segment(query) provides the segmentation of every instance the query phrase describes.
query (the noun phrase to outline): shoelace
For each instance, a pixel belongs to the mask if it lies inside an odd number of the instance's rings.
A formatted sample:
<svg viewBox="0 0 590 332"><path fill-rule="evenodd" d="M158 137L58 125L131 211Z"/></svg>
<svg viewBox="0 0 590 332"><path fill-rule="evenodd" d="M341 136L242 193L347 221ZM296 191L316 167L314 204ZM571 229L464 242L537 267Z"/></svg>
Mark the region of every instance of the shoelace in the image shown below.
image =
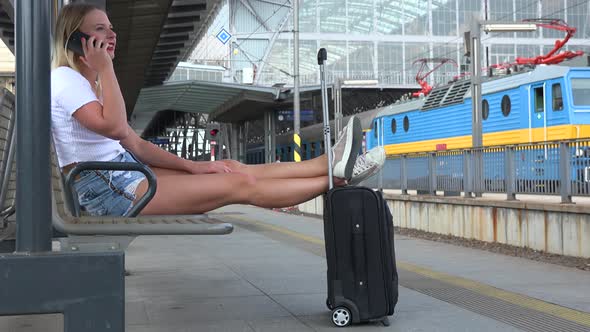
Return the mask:
<svg viewBox="0 0 590 332"><path fill-rule="evenodd" d="M358 175L374 167L375 163L371 161L367 161L365 155L361 155L357 157L357 160L353 168L353 176Z"/></svg>

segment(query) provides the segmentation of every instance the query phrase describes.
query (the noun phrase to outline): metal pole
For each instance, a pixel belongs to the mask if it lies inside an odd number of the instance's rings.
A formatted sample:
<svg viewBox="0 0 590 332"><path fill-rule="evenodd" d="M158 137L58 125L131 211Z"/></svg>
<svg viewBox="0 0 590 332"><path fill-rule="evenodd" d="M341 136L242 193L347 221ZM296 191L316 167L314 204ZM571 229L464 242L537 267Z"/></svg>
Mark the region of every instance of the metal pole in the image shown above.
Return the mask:
<svg viewBox="0 0 590 332"><path fill-rule="evenodd" d="M182 135L183 141L181 147L181 158L187 159L187 151L188 131L189 121L187 121L187 119L188 113L187 113L183 115L182 120L183 131Z"/></svg>
<svg viewBox="0 0 590 332"><path fill-rule="evenodd" d="M245 126L245 122L241 122L237 124L237 131L238 156L237 160L243 163L246 163L246 154L245 156L246 147Z"/></svg>
<svg viewBox="0 0 590 332"><path fill-rule="evenodd" d="M342 78L335 78L334 81L333 95L334 101L334 120L335 138L336 142L340 137L339 136L343 126L342 122L343 118L342 107L342 85L343 83Z"/></svg>
<svg viewBox="0 0 590 332"><path fill-rule="evenodd" d="M436 196L437 186L436 157L437 159L436 153L430 153L429 156L429 187L429 193L432 195Z"/></svg>
<svg viewBox="0 0 590 332"><path fill-rule="evenodd" d="M239 160L240 156L238 136L239 134L239 128L240 124L238 123L231 123L231 124L227 126L230 127L230 144L231 148L229 149L230 153L229 154L230 158L235 160Z"/></svg>
<svg viewBox="0 0 590 332"><path fill-rule="evenodd" d="M222 137L221 138L222 144L223 144L219 150L220 154L218 160L222 160L225 157L228 159L232 159L231 147L230 142L230 130L231 130L229 125L225 123L224 122L221 126ZM225 150L224 151L223 146L225 146Z"/></svg>
<svg viewBox="0 0 590 332"><path fill-rule="evenodd" d="M408 193L407 163L407 159L406 155L402 155L400 159L401 168L400 175L400 179L401 185L402 195L407 195Z"/></svg>
<svg viewBox="0 0 590 332"><path fill-rule="evenodd" d="M326 50L322 48L318 53L318 63L320 66L320 74L321 90L322 100L324 132L325 152L328 158L328 168L329 188L332 189L334 185L333 186L332 164L333 157L331 148L331 138L329 120L328 102L327 95L327 90L325 78L325 62L327 58L327 54Z"/></svg>
<svg viewBox="0 0 590 332"><path fill-rule="evenodd" d="M275 120L275 115L273 111L268 111L264 113L264 134L265 150L264 163L272 163L276 161L276 142L275 131L276 127Z"/></svg>
<svg viewBox="0 0 590 332"><path fill-rule="evenodd" d="M379 145L382 147L384 146L384 129L383 131L384 125L384 119L382 116L380 123L380 139L381 141ZM381 193L383 192L383 168L381 168L379 172L378 183L378 188ZM340 90L339 93L342 90L338 89L336 91ZM336 122L336 116L335 118L335 124ZM341 119L341 114L340 117Z"/></svg>
<svg viewBox="0 0 590 332"><path fill-rule="evenodd" d="M476 196L481 196L483 175L482 145L483 147L481 108L482 101L481 78L481 28L481 23L479 19L475 17L471 33L471 47L472 69L471 81L472 103L472 147L474 150L474 170L473 174L475 175L473 183Z"/></svg>
<svg viewBox="0 0 590 332"><path fill-rule="evenodd" d="M52 232L51 219L49 142L50 134L50 20L51 14L50 1L26 0L18 0L16 4L16 72L17 138L17 182L16 203L18 207L17 220L17 234L16 251L21 252L32 252L51 251L51 236Z"/></svg>
<svg viewBox="0 0 590 332"><path fill-rule="evenodd" d="M505 186L506 188L507 200L512 201L516 200L515 189L515 180L516 174L514 158L514 146L507 146L505 149L505 171L506 177L505 182L506 180Z"/></svg>
<svg viewBox="0 0 590 332"><path fill-rule="evenodd" d="M570 144L572 143L566 142L560 142L559 149L560 153L559 166L560 183L561 183L560 187L561 203L573 203L572 198L571 166L572 165L571 161Z"/></svg>
<svg viewBox="0 0 590 332"><path fill-rule="evenodd" d="M207 145L206 133L204 130L203 133L201 144L202 153L201 157L203 158L200 160L205 161L207 160L205 158ZM201 128L200 127L200 120L199 122L199 129L203 129ZM212 155L211 152L210 150L210 155ZM205 129L206 131L206 126Z"/></svg>
<svg viewBox="0 0 590 332"><path fill-rule="evenodd" d="M472 72L471 86L472 98L472 144L473 148L478 148L482 146L482 133L481 104L482 100L481 89L481 42L480 33L481 26L479 21L476 21L471 32L471 42Z"/></svg>
<svg viewBox="0 0 590 332"><path fill-rule="evenodd" d="M463 152L463 181L465 197L471 199L473 191L473 187L472 183L473 177L471 169L472 165L472 150L467 150Z"/></svg>
<svg viewBox="0 0 590 332"><path fill-rule="evenodd" d="M294 161L297 162L301 161L301 150L300 129L300 95L299 86L300 82L299 71L299 0L293 0L293 27L294 41L293 45L294 49L294 98L294 151Z"/></svg>

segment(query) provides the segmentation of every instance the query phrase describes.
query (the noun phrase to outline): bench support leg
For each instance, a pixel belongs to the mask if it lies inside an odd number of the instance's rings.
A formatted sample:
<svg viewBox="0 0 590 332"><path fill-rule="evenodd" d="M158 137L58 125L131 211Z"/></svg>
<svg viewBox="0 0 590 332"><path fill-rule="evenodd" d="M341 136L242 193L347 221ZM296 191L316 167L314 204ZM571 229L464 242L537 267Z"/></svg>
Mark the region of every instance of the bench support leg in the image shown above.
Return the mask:
<svg viewBox="0 0 590 332"><path fill-rule="evenodd" d="M64 313L64 332L81 331L95 332L102 331L125 331L124 253L120 251L111 252L52 252L28 255L18 254L0 256L0 315L18 315L60 313Z"/></svg>

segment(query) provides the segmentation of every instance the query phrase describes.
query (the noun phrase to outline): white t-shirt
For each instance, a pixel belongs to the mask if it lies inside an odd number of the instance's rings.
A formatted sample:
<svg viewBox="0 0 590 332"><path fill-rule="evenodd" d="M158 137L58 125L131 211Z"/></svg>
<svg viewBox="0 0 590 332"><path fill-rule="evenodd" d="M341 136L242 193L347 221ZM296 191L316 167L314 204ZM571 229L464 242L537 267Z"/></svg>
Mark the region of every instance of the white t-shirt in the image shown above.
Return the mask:
<svg viewBox="0 0 590 332"><path fill-rule="evenodd" d="M73 114L81 107L91 102L99 100L93 91L89 82L81 74L69 67L59 67L51 71L51 129L60 168L75 162L94 161L110 161L125 150L118 141L106 137L89 130L74 118Z"/></svg>

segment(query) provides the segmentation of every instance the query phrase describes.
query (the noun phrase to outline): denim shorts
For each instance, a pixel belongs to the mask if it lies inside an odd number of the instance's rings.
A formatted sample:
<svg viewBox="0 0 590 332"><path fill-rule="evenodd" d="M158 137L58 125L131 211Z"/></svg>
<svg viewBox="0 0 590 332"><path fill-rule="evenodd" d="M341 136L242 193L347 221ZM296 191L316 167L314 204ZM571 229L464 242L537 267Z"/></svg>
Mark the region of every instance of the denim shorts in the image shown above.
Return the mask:
<svg viewBox="0 0 590 332"><path fill-rule="evenodd" d="M78 196L78 200L82 210L93 216L102 216L106 215L119 216L123 216L131 209L136 198L135 192L139 184L142 180L146 179L142 172L134 171L117 171L89 170L81 172L79 177L75 180L74 187ZM129 152L124 152L110 161L114 162L139 162Z"/></svg>

